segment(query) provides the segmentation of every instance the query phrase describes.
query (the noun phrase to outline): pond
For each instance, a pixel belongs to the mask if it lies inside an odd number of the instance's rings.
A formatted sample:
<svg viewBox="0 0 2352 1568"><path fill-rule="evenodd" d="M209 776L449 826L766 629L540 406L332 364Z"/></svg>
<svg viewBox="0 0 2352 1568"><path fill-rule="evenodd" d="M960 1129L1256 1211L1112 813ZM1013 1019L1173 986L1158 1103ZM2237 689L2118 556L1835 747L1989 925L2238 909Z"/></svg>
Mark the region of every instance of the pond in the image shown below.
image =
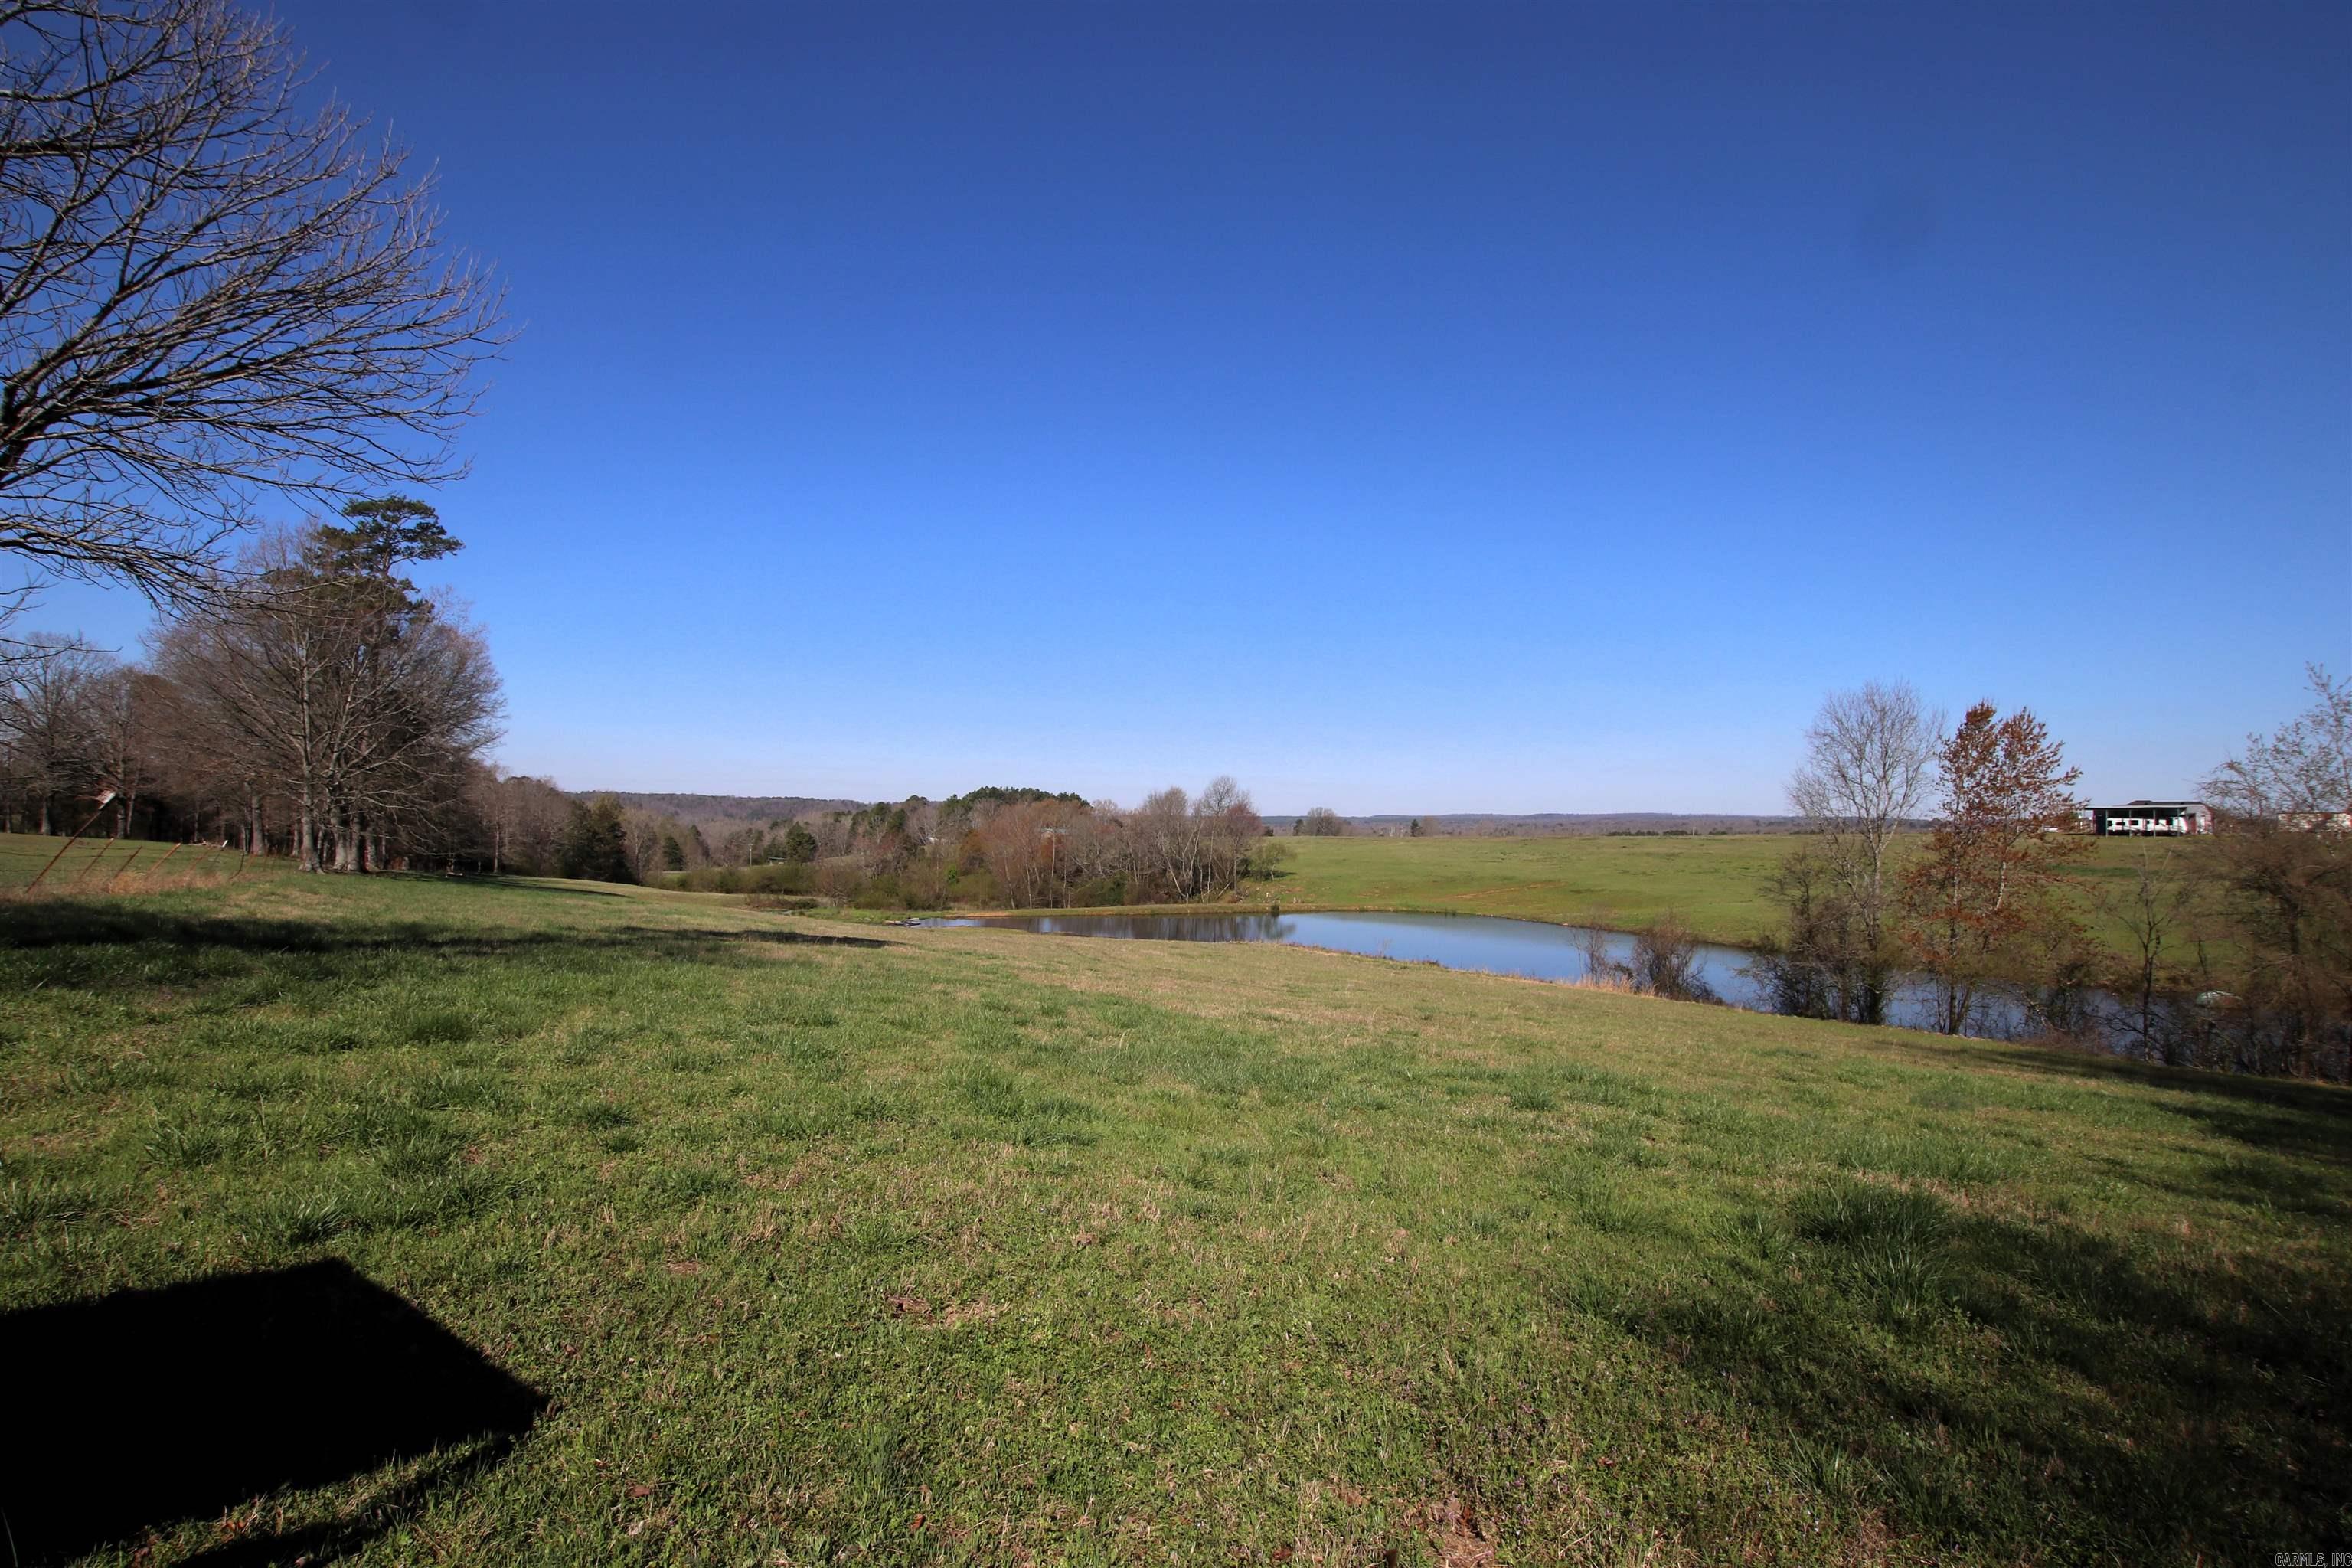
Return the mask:
<svg viewBox="0 0 2352 1568"><path fill-rule="evenodd" d="M919 924L944 927L1003 927L1054 935L1142 940L1275 942L1549 981L1575 982L1590 977L1589 942L1597 935L1608 961L1622 964L1632 954L1633 939L1629 935L1504 917L1380 911L1340 911L1301 913L1205 911L1181 914L997 916L924 920ZM1696 972L1725 1003L1753 1010L1769 1010L1769 997L1747 970L1754 955L1734 947L1701 943ZM1926 982L1913 975L1900 983L1889 1008L1889 1025L1927 1028L1933 1011ZM2007 1038L2024 1028L2024 1011L2009 998L1981 1004L1970 1034Z"/></svg>

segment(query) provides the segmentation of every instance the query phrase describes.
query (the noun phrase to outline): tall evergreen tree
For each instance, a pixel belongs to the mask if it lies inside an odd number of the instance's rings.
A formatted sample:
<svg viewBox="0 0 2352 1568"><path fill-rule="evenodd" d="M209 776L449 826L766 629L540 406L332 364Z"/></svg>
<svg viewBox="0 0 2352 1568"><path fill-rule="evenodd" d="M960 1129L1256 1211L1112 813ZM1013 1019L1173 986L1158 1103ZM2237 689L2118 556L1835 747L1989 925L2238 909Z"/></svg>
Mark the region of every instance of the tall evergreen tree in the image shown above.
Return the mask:
<svg viewBox="0 0 2352 1568"><path fill-rule="evenodd" d="M630 858L620 805L613 796L604 795L592 802L575 804L558 857L562 874L567 878L625 883L637 880Z"/></svg>

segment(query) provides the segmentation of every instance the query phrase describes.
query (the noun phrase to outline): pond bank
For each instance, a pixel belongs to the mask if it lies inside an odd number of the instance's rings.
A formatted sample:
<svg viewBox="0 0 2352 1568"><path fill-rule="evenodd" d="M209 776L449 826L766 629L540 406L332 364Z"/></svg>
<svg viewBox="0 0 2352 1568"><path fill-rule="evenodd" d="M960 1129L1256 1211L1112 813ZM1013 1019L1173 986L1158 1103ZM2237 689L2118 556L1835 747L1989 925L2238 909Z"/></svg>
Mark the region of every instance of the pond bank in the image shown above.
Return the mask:
<svg viewBox="0 0 2352 1568"><path fill-rule="evenodd" d="M1558 983L1601 982L1632 959L1634 936L1603 929L1496 916L1363 910L1255 910L1234 906L1215 910L1087 911L934 917L913 922L929 926L994 927L1053 935L1132 940L1274 942ZM1752 971L1755 952L1726 944L1699 943L1695 975L1721 1002L1750 1011L1771 1012L1769 994ZM1896 983L1885 1022L1891 1027L1927 1028L1934 1018L1932 987L1923 975L1905 975ZM2020 1003L2001 997L1986 999L1967 1033L1977 1037L2011 1039L2026 1032L2030 1020Z"/></svg>

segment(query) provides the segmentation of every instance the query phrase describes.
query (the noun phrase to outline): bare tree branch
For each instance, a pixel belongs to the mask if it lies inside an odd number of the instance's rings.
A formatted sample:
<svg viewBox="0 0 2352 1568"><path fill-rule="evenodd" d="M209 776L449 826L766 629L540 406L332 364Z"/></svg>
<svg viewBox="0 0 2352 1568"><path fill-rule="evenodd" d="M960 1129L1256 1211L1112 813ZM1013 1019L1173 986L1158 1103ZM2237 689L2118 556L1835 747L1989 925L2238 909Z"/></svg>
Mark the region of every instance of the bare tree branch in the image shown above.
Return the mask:
<svg viewBox="0 0 2352 1568"><path fill-rule="evenodd" d="M2307 825L2333 825L2352 814L2352 679L2331 679L2322 665L2306 665L2306 676L2313 700L2308 709L2268 736L2249 735L2242 754L2228 759L2203 785L2209 799L2226 811L2246 818L2277 817Z"/></svg>
<svg viewBox="0 0 2352 1568"><path fill-rule="evenodd" d="M39 571L129 584L159 602L200 596L215 584L224 542L251 522L265 494L316 502L391 484L435 483L461 472L451 441L475 404L474 369L502 342L502 297L483 268L444 248L428 179L409 176L403 149L376 140L341 104L303 111L304 68L279 28L215 0L163 0L140 6L98 0L0 4L0 549Z"/></svg>
<svg viewBox="0 0 2352 1568"><path fill-rule="evenodd" d="M1941 715L1928 713L1908 684L1872 684L1827 697L1808 732L1806 758L1789 782L1789 798L1812 837L1778 872L1769 889L1790 915L1786 945L1771 962L1769 980L1787 1009L1875 1024L1884 1020L1894 966L1890 919L1895 898L1889 856L1894 837L1920 811L1928 784Z"/></svg>

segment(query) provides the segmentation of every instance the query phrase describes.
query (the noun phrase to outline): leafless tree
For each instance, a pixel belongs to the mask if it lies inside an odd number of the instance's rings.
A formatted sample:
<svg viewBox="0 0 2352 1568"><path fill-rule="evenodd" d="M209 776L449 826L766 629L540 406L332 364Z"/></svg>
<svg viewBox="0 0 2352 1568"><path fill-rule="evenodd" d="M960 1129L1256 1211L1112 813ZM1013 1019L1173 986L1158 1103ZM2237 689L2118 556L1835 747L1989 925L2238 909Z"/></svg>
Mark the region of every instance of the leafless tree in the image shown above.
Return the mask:
<svg viewBox="0 0 2352 1568"><path fill-rule="evenodd" d="M1671 1000L1717 1003L1720 998L1702 973L1700 945L1696 936L1675 913L1670 911L1636 931L1627 968L1636 990Z"/></svg>
<svg viewBox="0 0 2352 1568"><path fill-rule="evenodd" d="M851 848L851 827L847 812L828 812L814 824L814 833L817 842L816 859L832 860L846 856Z"/></svg>
<svg viewBox="0 0 2352 1568"><path fill-rule="evenodd" d="M1137 884L1126 822L1120 808L1114 802L1099 800L1063 814L1063 833L1058 843L1058 874L1074 902L1121 902ZM1080 889L1090 889L1085 899L1077 896Z"/></svg>
<svg viewBox="0 0 2352 1568"><path fill-rule="evenodd" d="M1265 827L1249 795L1230 775L1218 775L1202 791L1194 803L1194 814L1199 822L1202 886L1194 891L1236 888L1245 872L1251 851L1262 836Z"/></svg>
<svg viewBox="0 0 2352 1568"><path fill-rule="evenodd" d="M0 743L8 752L11 773L37 833L47 834L58 828L57 809L68 797L85 795L97 784L101 741L101 689L116 670L113 659L78 639L37 634L25 643L37 656L17 661L0 676Z"/></svg>
<svg viewBox="0 0 2352 1568"><path fill-rule="evenodd" d="M2204 787L2222 814L2210 850L2215 890L2231 918L2240 955L2238 986L2249 1005L2242 1062L2256 1070L2352 1077L2352 680L2335 679L2315 664L2307 669L2312 705L2268 736L2250 735L2242 753L2225 762Z"/></svg>
<svg viewBox="0 0 2352 1568"><path fill-rule="evenodd" d="M387 864L385 846L395 825L414 846L446 854L457 850L446 808L461 798L469 771L498 735L501 703L499 682L481 636L464 624L436 613L370 648L370 679L352 682L357 720L348 730L353 746L335 793L337 870ZM355 705L373 702L373 715Z"/></svg>
<svg viewBox="0 0 2352 1568"><path fill-rule="evenodd" d="M2249 735L2242 753L2227 760L2203 785L2210 803L2240 817L2283 819L2292 825L2321 822L2352 811L2352 679L2331 679L2324 668L2315 664L2305 667L2313 705L2269 736Z"/></svg>
<svg viewBox="0 0 2352 1568"><path fill-rule="evenodd" d="M224 541L251 521L263 492L311 500L452 477L454 431L473 407L475 366L499 343L502 298L483 268L445 249L428 181L340 104L304 109L305 70L278 26L214 0L0 0L0 552L26 572L125 583L163 602L211 592Z"/></svg>
<svg viewBox="0 0 2352 1568"><path fill-rule="evenodd" d="M634 879L641 883L651 881L663 868L662 840L674 829L672 820L664 815L640 806L622 807L620 815L627 859Z"/></svg>
<svg viewBox="0 0 2352 1568"><path fill-rule="evenodd" d="M1918 814L1932 781L1942 715L1926 710L1916 690L1906 683L1873 684L1828 697L1807 732L1807 755L1788 785L1790 804L1818 839L1820 851L1851 889L1859 915L1867 921L1882 920L1889 895L1886 856L1894 836Z"/></svg>
<svg viewBox="0 0 2352 1568"><path fill-rule="evenodd" d="M177 799L194 828L209 816L225 840L234 837L247 852L264 852L269 845L274 825L280 829L294 816L264 751L225 713L203 683L183 684L188 662L197 653L208 653L194 627L164 625L150 634L150 668L156 672L142 718L159 786Z"/></svg>
<svg viewBox="0 0 2352 1568"><path fill-rule="evenodd" d="M142 796L154 777L158 764L155 740L159 682L152 674L134 666L112 664L93 682L89 692L89 759L100 783L117 793L112 805L114 836L122 837L132 831Z"/></svg>
<svg viewBox="0 0 2352 1568"><path fill-rule="evenodd" d="M1118 840L1092 852L1100 865L1126 871L1129 896L1183 901L1235 888L1251 870L1265 831L1246 791L1229 776L1220 775L1194 797L1177 786L1155 792L1135 811L1124 812L1106 802L1092 809Z"/></svg>
<svg viewBox="0 0 2352 1568"><path fill-rule="evenodd" d="M1061 843L1075 810L1053 801L1026 801L997 806L979 829L987 867L1008 907L1036 908L1060 903L1059 887L1068 869L1061 862Z"/></svg>
<svg viewBox="0 0 2352 1568"><path fill-rule="evenodd" d="M1805 759L1790 779L1788 796L1811 835L1791 865L1782 868L1774 887L1791 914L1789 940L1775 963L1793 966L1780 989L1814 997L1820 1010L1864 1023L1883 1022L1892 956L1890 921L1895 894L1888 861L1895 837L1923 806L1932 780L1941 714L1929 713L1908 684L1870 684L1827 697L1807 733Z"/></svg>
<svg viewBox="0 0 2352 1568"><path fill-rule="evenodd" d="M509 775L490 765L474 774L467 795L484 828L482 850L488 855L492 874L509 871L533 875L553 875L557 869L562 842L570 814L570 800L551 780L525 775Z"/></svg>
<svg viewBox="0 0 2352 1568"><path fill-rule="evenodd" d="M1199 820L1193 816L1189 796L1181 787L1172 786L1149 795L1130 820L1154 876L1163 882L1168 896L1178 900L1191 899L1199 888L1202 848Z"/></svg>
<svg viewBox="0 0 2352 1568"><path fill-rule="evenodd" d="M2116 968L2115 1026L2145 1058L2171 1060L2170 1047L2178 1035L2167 997L2183 989L2189 973L2181 961L2201 946L2195 926L2199 889L2176 851L2181 846L2141 843L2135 847L2126 881L2119 886L2102 886L2093 897L2099 912L2121 936L2125 960Z"/></svg>
<svg viewBox="0 0 2352 1568"><path fill-rule="evenodd" d="M266 540L247 556L249 574L268 591L229 599L184 617L156 638L157 669L179 689L184 722L225 773L260 782L289 798L294 813L295 854L306 869L359 870L382 858L385 833L397 825L415 829L464 792L467 770L496 734L498 682L479 635L443 616L396 580L336 568L321 539L332 531L313 529Z"/></svg>

